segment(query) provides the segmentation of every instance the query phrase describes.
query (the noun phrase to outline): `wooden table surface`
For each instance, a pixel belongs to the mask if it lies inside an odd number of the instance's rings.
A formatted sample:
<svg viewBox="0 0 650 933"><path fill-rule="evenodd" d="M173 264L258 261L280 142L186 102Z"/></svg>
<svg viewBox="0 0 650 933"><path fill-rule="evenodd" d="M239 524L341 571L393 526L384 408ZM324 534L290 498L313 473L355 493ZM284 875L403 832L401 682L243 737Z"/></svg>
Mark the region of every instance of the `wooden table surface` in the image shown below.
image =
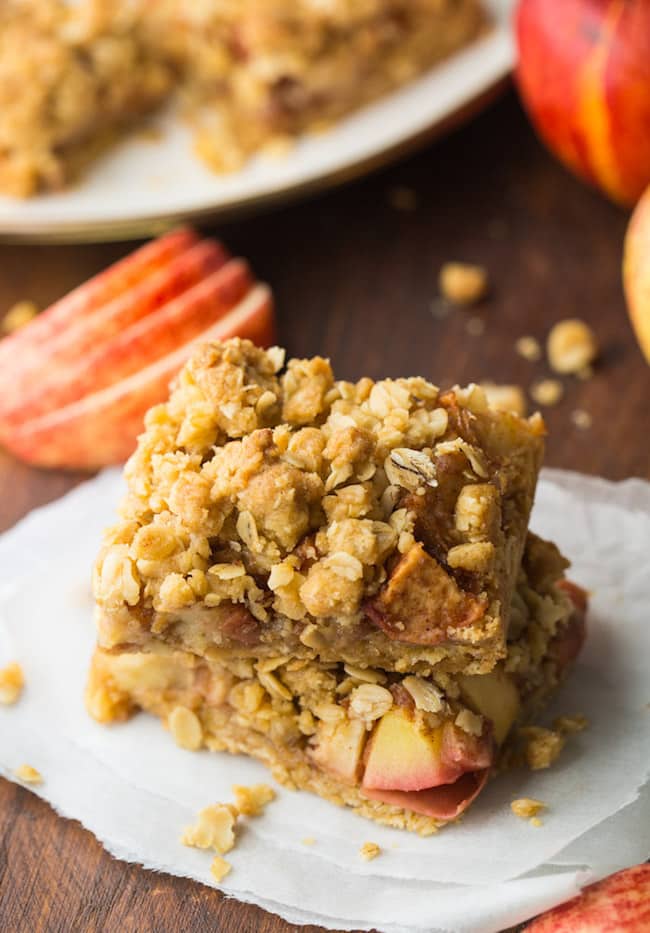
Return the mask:
<svg viewBox="0 0 650 933"><path fill-rule="evenodd" d="M511 91L471 124L415 156L369 178L306 202L215 230L273 286L277 299L280 339L292 355L326 354L340 377L422 374L442 385L484 379L528 385L549 374L543 362L529 363L515 354L515 338L529 334L543 340L553 322L579 315L591 324L602 345L602 358L591 381L566 379L562 403L545 411L549 428L547 464L614 478L649 475L648 415L650 372L636 345L626 317L620 282L621 250L627 215L569 177L537 143ZM49 806L18 786L0 780L0 929L14 933L46 931L222 931L280 933L298 929L252 906L241 905L191 881L148 872L112 859L86 830L56 816ZM99 246L0 246L0 313L18 299L30 298L43 306L129 250L130 243ZM0 452L0 529L6 529L33 507L53 499L84 478L79 474L36 471ZM491 298L473 312L455 311L441 318L436 300L438 267L452 258L485 264L492 282ZM415 210L396 210L389 192L401 185L415 192ZM592 426L586 430L573 426L572 413L579 408L591 414Z"/></svg>

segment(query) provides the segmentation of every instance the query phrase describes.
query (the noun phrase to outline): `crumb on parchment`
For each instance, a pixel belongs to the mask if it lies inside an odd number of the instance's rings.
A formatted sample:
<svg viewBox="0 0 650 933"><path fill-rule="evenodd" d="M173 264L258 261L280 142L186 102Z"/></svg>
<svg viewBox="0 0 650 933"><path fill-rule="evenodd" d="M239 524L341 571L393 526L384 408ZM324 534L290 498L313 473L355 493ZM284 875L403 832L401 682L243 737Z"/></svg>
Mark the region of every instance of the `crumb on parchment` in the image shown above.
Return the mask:
<svg viewBox="0 0 650 933"><path fill-rule="evenodd" d="M306 846L311 846L315 845L316 841L317 840L313 837L304 837L302 840L302 844Z"/></svg>
<svg viewBox="0 0 650 933"><path fill-rule="evenodd" d="M547 805L540 801L532 798L519 798L512 801L510 806L513 813L518 817L522 819L526 819L535 818L542 811L547 808Z"/></svg>
<svg viewBox="0 0 650 933"><path fill-rule="evenodd" d="M0 704L7 705L11 705L17 702L22 692L25 683L24 676L21 666L17 662L13 662L0 670Z"/></svg>
<svg viewBox="0 0 650 933"><path fill-rule="evenodd" d="M377 857L381 854L381 849L379 845L373 842L366 842L361 847L359 851L361 858L365 861L370 861Z"/></svg>
<svg viewBox="0 0 650 933"><path fill-rule="evenodd" d="M241 815L250 816L256 816L262 813L267 804L273 801L276 797L275 789L264 783L247 786L241 785L233 785L232 789L235 799L235 806Z"/></svg>
<svg viewBox="0 0 650 933"><path fill-rule="evenodd" d="M235 840L234 828L238 814L236 808L231 805L218 803L202 810L198 815L197 822L184 830L181 841L184 845L204 849L212 849L219 854L222 855L234 848Z"/></svg>
<svg viewBox="0 0 650 933"><path fill-rule="evenodd" d="M224 878L229 874L232 868L231 864L220 856L216 855L211 864L210 871L213 878L217 884L221 883Z"/></svg>
<svg viewBox="0 0 650 933"><path fill-rule="evenodd" d="M518 733L525 741L525 747L524 752L526 764L530 770L541 770L550 767L558 758L564 746L566 740L563 734L543 727L535 726L527 726L519 729Z"/></svg>
<svg viewBox="0 0 650 933"><path fill-rule="evenodd" d="M553 724L554 730L564 735L576 734L583 731L588 728L589 722L587 718L581 713L577 713L571 716L562 716L557 718Z"/></svg>
<svg viewBox="0 0 650 933"><path fill-rule="evenodd" d="M22 782L29 784L38 785L43 784L43 778L40 772L32 766L28 764L23 764L17 768L14 772L15 777Z"/></svg>

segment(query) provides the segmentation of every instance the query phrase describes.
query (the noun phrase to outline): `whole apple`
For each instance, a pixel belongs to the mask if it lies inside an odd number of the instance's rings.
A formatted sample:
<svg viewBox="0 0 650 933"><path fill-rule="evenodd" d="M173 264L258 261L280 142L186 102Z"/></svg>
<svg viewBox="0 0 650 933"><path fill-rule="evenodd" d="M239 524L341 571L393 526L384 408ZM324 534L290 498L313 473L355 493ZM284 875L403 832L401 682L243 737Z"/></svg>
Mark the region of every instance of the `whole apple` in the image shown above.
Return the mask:
<svg viewBox="0 0 650 933"><path fill-rule="evenodd" d="M623 282L629 315L641 349L650 364L650 186L638 203L629 223L625 239L623 266Z"/></svg>
<svg viewBox="0 0 650 933"><path fill-rule="evenodd" d="M650 182L650 2L646 0L520 0L515 15L518 60L516 78L524 104L541 137L552 151L579 176L602 189L616 202L633 205Z"/></svg>

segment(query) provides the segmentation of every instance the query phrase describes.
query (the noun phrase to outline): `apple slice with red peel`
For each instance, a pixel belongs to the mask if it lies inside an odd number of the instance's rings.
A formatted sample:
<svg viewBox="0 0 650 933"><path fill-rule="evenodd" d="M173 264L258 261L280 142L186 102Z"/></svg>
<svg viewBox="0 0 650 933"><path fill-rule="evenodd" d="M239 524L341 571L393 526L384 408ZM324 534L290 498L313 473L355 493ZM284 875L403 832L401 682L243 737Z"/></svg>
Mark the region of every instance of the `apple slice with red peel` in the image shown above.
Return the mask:
<svg viewBox="0 0 650 933"><path fill-rule="evenodd" d="M383 790L418 791L454 782L467 771L474 771L489 767L492 761L491 743L487 737L475 737L463 732L449 721L434 729L427 729L419 725L406 709L394 708L384 715L375 727L367 749L363 786L364 790Z"/></svg>
<svg viewBox="0 0 650 933"><path fill-rule="evenodd" d="M34 419L16 428L3 439L6 447L17 456L34 465L92 470L110 463L120 463L133 452L138 434L142 432L144 415L149 408L167 398L169 383L201 342L212 340L223 340L236 336L245 337L262 346L269 346L275 339L273 307L271 293L267 286L258 285L233 309L193 340L136 373L110 386L57 410Z"/></svg>
<svg viewBox="0 0 650 933"><path fill-rule="evenodd" d="M466 773L452 783L417 791L381 790L370 790L363 787L363 792L366 797L442 821L449 821L456 818L467 809L483 788L488 779L489 771L487 770Z"/></svg>
<svg viewBox="0 0 650 933"><path fill-rule="evenodd" d="M23 355L30 356L28 349L46 345L70 324L95 313L101 307L129 290L198 242L198 235L190 228L179 228L145 245L109 267L69 293L46 309L27 327L0 341L0 374L8 365L11 370Z"/></svg>
<svg viewBox="0 0 650 933"><path fill-rule="evenodd" d="M310 754L314 762L323 770L329 773L346 783L357 784L361 767L361 759L367 735L365 724L359 720L346 720L333 726L326 724L321 725L316 736L316 744Z"/></svg>
<svg viewBox="0 0 650 933"><path fill-rule="evenodd" d="M526 933L647 933L650 929L650 864L642 864L621 871L585 888L580 895L540 916L525 928Z"/></svg>
<svg viewBox="0 0 650 933"><path fill-rule="evenodd" d="M247 263L238 259L229 262L157 310L150 313L111 339L63 367L46 370L42 377L14 408L4 412L0 425L0 436L21 424L56 408L60 408L116 382L188 342L226 314L249 290L253 282Z"/></svg>
<svg viewBox="0 0 650 933"><path fill-rule="evenodd" d="M83 355L92 352L100 342L104 342L182 293L225 264L227 256L223 248L215 242L206 240L199 243L174 258L163 267L108 303L97 308L95 312L74 320L51 336L47 343L22 347L18 356L5 366L4 376L0 376L0 420L20 403L23 396L44 371L48 372L50 381L56 380L59 371L64 370Z"/></svg>

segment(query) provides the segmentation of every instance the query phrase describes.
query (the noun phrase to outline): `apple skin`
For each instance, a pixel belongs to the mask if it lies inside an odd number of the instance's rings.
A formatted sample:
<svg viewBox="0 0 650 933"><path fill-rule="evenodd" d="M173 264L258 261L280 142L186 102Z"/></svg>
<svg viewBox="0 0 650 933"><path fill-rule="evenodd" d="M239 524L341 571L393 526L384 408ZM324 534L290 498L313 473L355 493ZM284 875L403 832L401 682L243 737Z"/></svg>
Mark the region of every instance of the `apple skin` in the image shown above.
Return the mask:
<svg viewBox="0 0 650 933"><path fill-rule="evenodd" d="M253 284L248 266L241 260L233 259L156 310L152 311L106 341L98 341L93 349L62 365L49 361L40 379L34 380L30 390L16 398L14 406L0 411L0 438L20 425L48 412L65 406L131 375L193 339L222 317L243 298Z"/></svg>
<svg viewBox="0 0 650 933"><path fill-rule="evenodd" d="M275 331L272 296L267 286L258 285L232 310L193 340L136 373L65 407L28 421L2 439L8 450L21 459L36 466L93 470L109 464L120 463L127 459L135 448L137 436L142 432L144 415L149 408L167 398L169 383L201 342L212 340L223 340L236 336L248 338L261 346L269 346L275 341Z"/></svg>
<svg viewBox="0 0 650 933"><path fill-rule="evenodd" d="M623 266L623 282L629 315L640 347L648 363L650 364L650 187L648 187L638 203L629 223L625 239Z"/></svg>
<svg viewBox="0 0 650 933"><path fill-rule="evenodd" d="M526 933L646 933L650 928L650 864L642 864L616 873L584 889L579 896L540 916L525 928Z"/></svg>
<svg viewBox="0 0 650 933"><path fill-rule="evenodd" d="M542 139L563 163L585 180L601 188L613 201L632 206L650 182L650 4L645 0L536 0L520 0L515 16L518 57L516 79L525 106Z"/></svg>

